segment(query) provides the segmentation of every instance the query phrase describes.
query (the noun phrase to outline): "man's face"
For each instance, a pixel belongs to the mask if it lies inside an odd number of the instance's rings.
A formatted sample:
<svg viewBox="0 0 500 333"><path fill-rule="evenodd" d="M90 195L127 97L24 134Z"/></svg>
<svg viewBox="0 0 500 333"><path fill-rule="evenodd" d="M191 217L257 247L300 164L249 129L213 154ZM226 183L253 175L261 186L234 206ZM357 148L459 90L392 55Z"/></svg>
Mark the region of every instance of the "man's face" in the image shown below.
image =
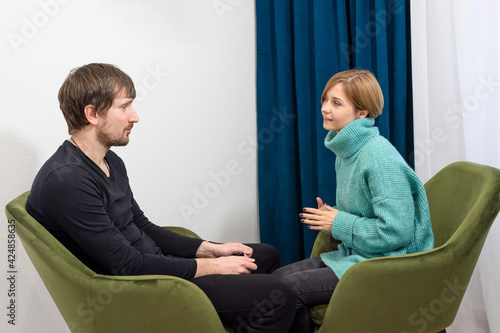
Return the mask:
<svg viewBox="0 0 500 333"><path fill-rule="evenodd" d="M108 148L112 146L124 146L128 144L129 140L129 135L134 123L138 122L139 118L136 112L132 106L133 99L127 96L126 90L122 88L122 90L113 101L112 105L105 116L101 118L103 120L98 124L97 134L99 142Z"/></svg>

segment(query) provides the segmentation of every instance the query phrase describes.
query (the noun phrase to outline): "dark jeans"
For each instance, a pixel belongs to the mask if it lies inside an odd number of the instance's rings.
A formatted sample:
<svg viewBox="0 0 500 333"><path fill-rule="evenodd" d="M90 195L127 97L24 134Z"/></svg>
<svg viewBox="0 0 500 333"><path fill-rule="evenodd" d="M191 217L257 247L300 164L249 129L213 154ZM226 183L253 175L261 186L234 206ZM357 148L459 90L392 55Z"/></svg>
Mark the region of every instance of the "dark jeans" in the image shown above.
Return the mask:
<svg viewBox="0 0 500 333"><path fill-rule="evenodd" d="M290 332L298 332L302 333L313 332L314 325L310 318L309 313L310 307L321 304L328 304L335 288L339 280L331 268L327 267L323 262L320 257L315 257L293 263L277 270L272 274L281 276L286 284L298 295L297 309L295 319Z"/></svg>
<svg viewBox="0 0 500 333"><path fill-rule="evenodd" d="M294 319L297 296L280 276L269 274L280 266L280 255L274 247L264 244L245 244L253 248L253 256L259 269L248 275L208 275L190 280L204 291L213 304L223 322L234 322L234 332L239 333L259 332L287 333Z"/></svg>

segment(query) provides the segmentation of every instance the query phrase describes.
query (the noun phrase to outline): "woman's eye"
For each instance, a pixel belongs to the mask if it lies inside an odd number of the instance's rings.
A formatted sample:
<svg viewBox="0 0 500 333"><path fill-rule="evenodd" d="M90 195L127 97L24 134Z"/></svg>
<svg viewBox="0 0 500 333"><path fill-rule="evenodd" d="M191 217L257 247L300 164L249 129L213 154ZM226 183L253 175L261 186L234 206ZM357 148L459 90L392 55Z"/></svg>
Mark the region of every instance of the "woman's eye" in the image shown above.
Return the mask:
<svg viewBox="0 0 500 333"><path fill-rule="evenodd" d="M332 103L336 106L340 106L341 105L340 102L336 101L335 101Z"/></svg>

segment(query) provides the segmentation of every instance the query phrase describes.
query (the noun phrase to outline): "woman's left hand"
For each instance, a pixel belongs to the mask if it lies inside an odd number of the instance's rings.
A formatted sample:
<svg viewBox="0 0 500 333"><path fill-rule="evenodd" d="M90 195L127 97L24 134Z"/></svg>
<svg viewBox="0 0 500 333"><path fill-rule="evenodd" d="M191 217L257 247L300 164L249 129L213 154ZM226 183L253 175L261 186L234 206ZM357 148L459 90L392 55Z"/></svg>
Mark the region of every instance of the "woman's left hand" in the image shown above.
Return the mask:
<svg viewBox="0 0 500 333"><path fill-rule="evenodd" d="M310 208L308 207L304 208L304 213L299 214L302 223L308 224L308 228L312 230L319 230L329 232L331 232L332 228L333 221L336 216L340 211L325 204L321 209Z"/></svg>

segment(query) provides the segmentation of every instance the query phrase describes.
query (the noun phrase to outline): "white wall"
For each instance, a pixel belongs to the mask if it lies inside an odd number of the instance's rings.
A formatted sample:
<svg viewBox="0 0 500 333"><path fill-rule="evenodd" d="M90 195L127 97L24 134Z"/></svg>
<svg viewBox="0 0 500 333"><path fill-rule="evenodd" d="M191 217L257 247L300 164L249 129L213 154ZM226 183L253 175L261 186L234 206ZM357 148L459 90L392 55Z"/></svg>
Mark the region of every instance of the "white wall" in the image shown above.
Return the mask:
<svg viewBox="0 0 500 333"><path fill-rule="evenodd" d="M258 242L256 166L256 157L248 148L255 144L256 123L255 70L255 28L254 1L227 0L99 1L40 0L36 1L2 1L0 13L0 101L1 120L0 125L0 206L29 189L34 176L43 163L68 136L66 126L58 106L57 91L71 68L92 62L115 63L132 77L139 92L135 105L141 121L134 127L129 146L114 149L126 162L135 197L150 219L160 225L178 225L190 228L207 240L224 241ZM6 307L10 299L7 295L7 222L0 229L0 258L3 271L0 280L0 332L69 332L18 239L16 245L16 326L9 325Z"/></svg>

